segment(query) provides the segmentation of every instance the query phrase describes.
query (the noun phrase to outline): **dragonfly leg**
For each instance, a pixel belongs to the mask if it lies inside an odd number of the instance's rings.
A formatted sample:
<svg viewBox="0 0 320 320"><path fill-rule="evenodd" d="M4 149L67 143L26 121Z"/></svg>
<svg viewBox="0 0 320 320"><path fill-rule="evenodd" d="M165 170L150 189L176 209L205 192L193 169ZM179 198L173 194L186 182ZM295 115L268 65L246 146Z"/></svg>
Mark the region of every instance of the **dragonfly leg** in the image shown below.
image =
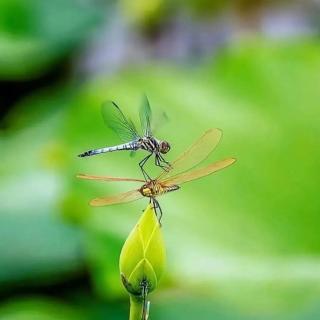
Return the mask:
<svg viewBox="0 0 320 320"><path fill-rule="evenodd" d="M147 280L145 279L143 279L140 285L142 290L141 297L142 295L143 303L142 318L140 319L144 320L147 320L149 315L150 302L147 299L148 292L149 286L149 284Z"/></svg>
<svg viewBox="0 0 320 320"><path fill-rule="evenodd" d="M162 210L159 203L155 198L151 198L152 200L151 199L155 212L159 222L160 226L163 224L161 224L162 214Z"/></svg>
<svg viewBox="0 0 320 320"><path fill-rule="evenodd" d="M167 165L162 164L164 161L165 163L167 162L162 160L164 160L160 154L156 154L155 157L155 165L161 167L163 170L168 171L169 171L170 167Z"/></svg>
<svg viewBox="0 0 320 320"><path fill-rule="evenodd" d="M170 166L170 162L166 161L160 153L160 157L161 161L165 163Z"/></svg>
<svg viewBox="0 0 320 320"><path fill-rule="evenodd" d="M150 176L147 173L144 169L145 168L143 168L146 163L151 156L152 154L151 152L149 155L142 159L139 163L139 165L145 180L148 181L146 180L151 180Z"/></svg>
<svg viewBox="0 0 320 320"><path fill-rule="evenodd" d="M170 162L166 161L160 153L159 155L160 161L166 164L167 166L168 171L170 169L171 169L172 166L171 166Z"/></svg>
<svg viewBox="0 0 320 320"><path fill-rule="evenodd" d="M161 152L159 155L160 161L165 163L170 169L171 167L171 166L170 162L165 159L162 155Z"/></svg>

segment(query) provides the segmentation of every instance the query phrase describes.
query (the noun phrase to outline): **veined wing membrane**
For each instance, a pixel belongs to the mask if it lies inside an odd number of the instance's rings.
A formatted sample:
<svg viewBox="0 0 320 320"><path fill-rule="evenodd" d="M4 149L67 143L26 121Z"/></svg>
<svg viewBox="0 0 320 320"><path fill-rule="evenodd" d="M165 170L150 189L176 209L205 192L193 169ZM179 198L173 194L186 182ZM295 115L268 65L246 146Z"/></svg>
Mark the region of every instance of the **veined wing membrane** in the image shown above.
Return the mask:
<svg viewBox="0 0 320 320"><path fill-rule="evenodd" d="M139 199L143 197L139 191L137 190L133 190L128 192L122 193L116 195L99 198L96 198L90 201L90 205L93 206L103 206L117 204L131 202Z"/></svg>
<svg viewBox="0 0 320 320"><path fill-rule="evenodd" d="M152 130L153 134L159 130L162 127L169 122L169 118L165 111L160 112L162 113L157 114L153 117L152 124Z"/></svg>
<svg viewBox="0 0 320 320"><path fill-rule="evenodd" d="M102 106L101 110L104 121L106 125L116 133L123 142L128 142L139 138L139 135L137 131L133 122L129 119L127 119L121 110L114 101L106 101Z"/></svg>
<svg viewBox="0 0 320 320"><path fill-rule="evenodd" d="M228 158L223 160L212 163L205 167L197 169L194 169L190 171L171 177L167 178L159 182L166 184L164 185L179 185L184 183L187 182L198 179L205 176L209 175L233 164L236 160L237 159L232 158Z"/></svg>
<svg viewBox="0 0 320 320"><path fill-rule="evenodd" d="M139 115L140 119L141 127L142 130L144 135L148 136L152 136L151 124L152 118L152 113L151 109L147 96L143 96L143 101L139 111Z"/></svg>
<svg viewBox="0 0 320 320"><path fill-rule="evenodd" d="M93 180L108 181L123 181L136 182L140 182L144 183L146 181L141 179L123 178L117 177L103 176L99 176L82 174L78 174L77 177L78 178L89 180Z"/></svg>
<svg viewBox="0 0 320 320"><path fill-rule="evenodd" d="M162 180L170 176L174 176L185 171L194 167L203 161L208 157L218 144L220 140L222 135L222 130L215 128L213 128L208 130L193 144L173 162L171 164L171 170L162 172L157 179Z"/></svg>

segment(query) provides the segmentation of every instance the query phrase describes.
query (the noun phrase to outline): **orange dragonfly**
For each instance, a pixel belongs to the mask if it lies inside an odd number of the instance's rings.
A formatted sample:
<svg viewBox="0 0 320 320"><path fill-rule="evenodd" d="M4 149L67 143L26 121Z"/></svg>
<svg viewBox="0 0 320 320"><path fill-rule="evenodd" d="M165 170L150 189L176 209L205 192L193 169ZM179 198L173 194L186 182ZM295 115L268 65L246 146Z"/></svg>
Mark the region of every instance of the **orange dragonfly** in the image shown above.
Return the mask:
<svg viewBox="0 0 320 320"><path fill-rule="evenodd" d="M181 184L198 179L211 174L229 166L235 162L236 158L227 158L210 164L201 168L194 168L208 157L218 144L222 136L222 130L214 128L207 131L172 163L170 169L161 173L156 179L147 180L104 176L98 176L82 174L77 175L78 178L90 180L110 181L126 181L144 183L141 187L127 192L100 198L96 198L90 201L90 205L95 206L103 206L129 202L137 200L144 197L148 197L152 203L155 209L159 209L160 213L158 217L159 222L161 221L162 211L156 197L179 189Z"/></svg>

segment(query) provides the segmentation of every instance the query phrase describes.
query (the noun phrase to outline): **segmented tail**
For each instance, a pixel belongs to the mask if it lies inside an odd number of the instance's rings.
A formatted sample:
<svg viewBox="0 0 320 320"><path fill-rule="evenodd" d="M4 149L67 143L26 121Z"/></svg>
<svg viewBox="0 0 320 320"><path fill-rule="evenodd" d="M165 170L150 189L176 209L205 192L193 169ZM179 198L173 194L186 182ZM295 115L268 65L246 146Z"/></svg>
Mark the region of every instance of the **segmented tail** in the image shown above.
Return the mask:
<svg viewBox="0 0 320 320"><path fill-rule="evenodd" d="M78 155L78 157L84 157L96 155L103 153L118 151L125 150L137 151L140 147L138 143L139 142L134 141L132 142L131 142L115 146L108 147L97 149L90 150Z"/></svg>
<svg viewBox="0 0 320 320"><path fill-rule="evenodd" d="M103 153L103 149L96 149L94 150L90 150L78 155L78 157L85 157L95 155L102 153Z"/></svg>

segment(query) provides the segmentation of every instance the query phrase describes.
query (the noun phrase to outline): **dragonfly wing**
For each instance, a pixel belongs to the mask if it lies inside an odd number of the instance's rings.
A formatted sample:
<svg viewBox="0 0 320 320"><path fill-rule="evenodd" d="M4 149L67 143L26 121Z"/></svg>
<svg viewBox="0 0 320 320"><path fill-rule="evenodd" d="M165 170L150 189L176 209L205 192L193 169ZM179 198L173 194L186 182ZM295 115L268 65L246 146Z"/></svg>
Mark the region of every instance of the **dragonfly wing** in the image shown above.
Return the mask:
<svg viewBox="0 0 320 320"><path fill-rule="evenodd" d="M236 160L235 158L228 158L223 160L212 163L207 166L203 168L196 169L165 179L160 183L164 183L166 185L179 185L186 182L198 179L205 176L209 175L233 164Z"/></svg>
<svg viewBox="0 0 320 320"><path fill-rule="evenodd" d="M93 206L104 206L116 204L125 203L137 200L143 197L139 191L137 190L133 190L131 191L111 196L104 197L100 198L96 198L90 201L90 205Z"/></svg>
<svg viewBox="0 0 320 320"><path fill-rule="evenodd" d="M152 136L151 124L152 118L152 113L148 98L146 97L148 96L144 96L143 99L139 112L141 127L143 134L148 137Z"/></svg>
<svg viewBox="0 0 320 320"><path fill-rule="evenodd" d="M203 161L208 157L218 144L222 136L222 130L215 128L213 128L208 130L194 143L173 162L171 164L171 168L167 171L162 172L157 179L162 180L166 177L175 175L183 172L194 167Z"/></svg>
<svg viewBox="0 0 320 320"><path fill-rule="evenodd" d="M167 114L164 111L159 114L157 114L153 117L152 124L152 130L154 134L161 128L166 124L168 123L170 119L169 118Z"/></svg>
<svg viewBox="0 0 320 320"><path fill-rule="evenodd" d="M99 176L83 174L79 174L78 173L77 178L89 180L93 180L108 181L123 181L136 182L140 182L144 183L146 181L141 179L124 178L105 176Z"/></svg>
<svg viewBox="0 0 320 320"><path fill-rule="evenodd" d="M138 139L139 135L137 131L133 122L129 119L127 119L121 110L114 101L106 101L102 106L101 111L102 109L102 114L105 124L116 133L123 142L126 142Z"/></svg>

